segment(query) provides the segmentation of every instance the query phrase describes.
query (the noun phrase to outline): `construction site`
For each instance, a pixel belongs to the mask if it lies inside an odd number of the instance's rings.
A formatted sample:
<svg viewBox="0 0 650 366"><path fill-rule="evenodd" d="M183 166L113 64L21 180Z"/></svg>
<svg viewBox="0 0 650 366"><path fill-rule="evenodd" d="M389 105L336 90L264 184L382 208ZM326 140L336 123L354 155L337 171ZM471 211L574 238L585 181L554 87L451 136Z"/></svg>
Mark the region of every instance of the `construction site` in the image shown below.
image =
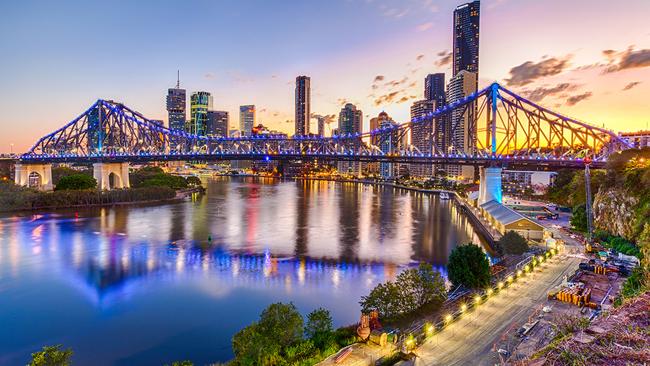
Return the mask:
<svg viewBox="0 0 650 366"><path fill-rule="evenodd" d="M588 347L598 347L600 336L605 337L603 327L596 325L605 322L610 322L613 314L624 312L623 308L615 309L614 304L626 279L639 263L637 258L607 250L595 244L585 244L581 253L576 251L568 255L581 259L578 268L570 275L565 276L561 284L547 293L547 300L533 308L526 324L513 324L494 346L494 350L500 357L503 362L513 362L523 365L574 364L570 362L554 362L563 357L568 357L566 352L555 350L561 345L572 343L581 344L585 349L583 355L589 355ZM644 301L637 302L632 306L633 312L645 310L645 323L650 309L650 295L646 294ZM650 356L647 350L639 353L633 346L623 346L624 350L638 354L648 362ZM645 324L645 330L633 337L645 337L645 343L638 344L648 344L648 324ZM582 363L575 364L598 364L588 362ZM627 362L620 365L634 364ZM609 365L617 363L601 363Z"/></svg>

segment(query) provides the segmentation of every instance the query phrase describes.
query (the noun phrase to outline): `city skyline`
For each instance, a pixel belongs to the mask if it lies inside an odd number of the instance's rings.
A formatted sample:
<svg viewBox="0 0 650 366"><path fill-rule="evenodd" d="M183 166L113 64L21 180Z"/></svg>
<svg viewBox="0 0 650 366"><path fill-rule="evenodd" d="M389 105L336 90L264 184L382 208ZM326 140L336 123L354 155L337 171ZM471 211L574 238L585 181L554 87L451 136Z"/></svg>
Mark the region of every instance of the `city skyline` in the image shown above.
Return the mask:
<svg viewBox="0 0 650 366"><path fill-rule="evenodd" d="M452 10L463 2L452 1L364 2L349 1L323 6L302 4L293 12L321 11L327 20L337 11L348 10L344 17L361 16L358 23L332 32L321 32L317 21L303 34L294 34L280 27L267 33L253 32L258 38L253 49L235 48L220 61L210 53L200 62L189 56L190 45L183 45L190 31L182 29L178 38L170 38L169 42L189 51L147 64L141 61L129 61L110 55L100 59L94 47L88 49L95 57L92 63L65 62L89 46L81 42L94 33L82 34L70 25L48 35L42 33L69 8L49 9L47 4L24 11L21 4L2 4L2 10L7 16L1 43L9 51L0 64L8 76L0 98L0 107L5 111L0 124L0 151L25 151L37 139L75 117L97 98L114 99L132 106L147 117L166 121L165 92L176 84L176 69L181 71L181 87L189 93L206 91L214 95L214 109L237 115L239 105L256 104L260 122L273 129L291 133L294 126L294 101L295 75L306 74L312 78L312 113L332 116L347 102L353 102L368 118L386 110L398 122L408 121L411 103L422 98L424 76L442 71L451 80L449 53L452 48ZM650 90L650 29L627 26L636 21L640 24L650 5L641 1L632 1L620 9L622 16L608 20L607 8L595 2L577 1L569 6L553 0L543 7L530 2L494 1L483 0L481 9L480 88L495 80L539 103L582 120L618 131L645 129L650 118L650 109L642 96ZM169 3L162 3L153 9L152 28L160 32L158 36L169 35L158 25L172 15ZM249 9L255 17L263 10L252 7L258 1L238 5L221 4L225 14L236 14ZM133 39L124 41L132 47L153 31L129 23L124 27L134 33ZM144 45L137 58L148 60L144 55L161 56L163 51ZM30 90L39 90L41 108L33 108L33 99L23 97ZM134 5L125 5L129 20L145 10ZM579 12L586 18L577 29L567 20ZM277 6L270 19L281 23L285 4ZM303 46L299 41L316 33L320 44ZM53 36L67 41L64 47L54 47L48 43ZM554 20L558 23L542 32L535 32L536 27ZM17 118L24 130L20 135L13 133ZM27 25L41 21L34 30L26 30ZM376 24L390 24L390 32L384 30ZM279 48L277 54L268 52L271 45ZM368 22L376 22L374 29L366 29ZM107 19L126 15L109 13ZM566 42L556 42L559 36L565 36ZM607 20L608 27L598 27ZM48 57L34 57L37 52ZM52 20L41 20L51 14ZM236 42L234 37L225 43Z"/></svg>

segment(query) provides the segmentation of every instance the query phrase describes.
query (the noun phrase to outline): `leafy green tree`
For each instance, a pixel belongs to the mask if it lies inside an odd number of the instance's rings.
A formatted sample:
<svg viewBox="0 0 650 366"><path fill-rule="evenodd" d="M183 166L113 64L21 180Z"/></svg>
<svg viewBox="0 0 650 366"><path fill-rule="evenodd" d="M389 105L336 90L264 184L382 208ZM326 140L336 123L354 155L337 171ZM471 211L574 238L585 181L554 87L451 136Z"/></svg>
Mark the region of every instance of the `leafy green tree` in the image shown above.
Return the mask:
<svg viewBox="0 0 650 366"><path fill-rule="evenodd" d="M307 322L305 326L305 336L310 339L316 347L322 350L328 347L334 341L333 332L333 323L329 311L323 308L318 308L307 315Z"/></svg>
<svg viewBox="0 0 650 366"><path fill-rule="evenodd" d="M93 175L91 167L87 166L83 166L75 168L64 166L58 166L52 168L51 173L52 171L52 181L54 185L57 185L60 179L67 176L78 174L84 174L89 176Z"/></svg>
<svg viewBox="0 0 650 366"><path fill-rule="evenodd" d="M280 350L278 345L273 342L272 339L268 339L261 334L257 323L252 323L252 324L244 328L233 336L232 345L233 352L235 356L235 364L240 365L256 365L261 364L265 357L271 354L274 354L278 355Z"/></svg>
<svg viewBox="0 0 650 366"><path fill-rule="evenodd" d="M62 345L57 345L55 346L44 346L42 350L34 353L32 353L32 359L29 366L66 366L70 365L70 360L73 353L71 349L62 350Z"/></svg>
<svg viewBox="0 0 650 366"><path fill-rule="evenodd" d="M572 215L570 219L570 223L572 228L578 231L582 232L586 232L588 229L588 223L586 211L586 204L582 204L577 206L573 207Z"/></svg>
<svg viewBox="0 0 650 366"><path fill-rule="evenodd" d="M372 290L368 296L363 296L360 302L363 311L368 312L374 310L378 311L382 318L395 319L407 314L412 313L426 306L433 305L439 306L445 300L447 295L444 281L438 271L434 270L430 264L423 263L417 268L407 269L399 274L394 282L388 282L378 285Z"/></svg>
<svg viewBox="0 0 650 366"><path fill-rule="evenodd" d="M148 178L139 185L142 187L167 187L175 189L187 188L188 185L186 179L180 176L170 175L172 174L161 173Z"/></svg>
<svg viewBox="0 0 650 366"><path fill-rule="evenodd" d="M470 243L456 247L452 252L449 257L447 268L449 279L456 287L462 285L469 288L480 288L489 285L491 275L490 274L489 262L485 254L479 246Z"/></svg>
<svg viewBox="0 0 650 366"><path fill-rule="evenodd" d="M363 312L369 312L373 310L378 311L381 317L391 319L397 317L403 312L399 311L401 307L400 302L400 292L398 286L394 283L389 281L389 282L379 284L374 288L371 291L368 296L362 296L360 303Z"/></svg>
<svg viewBox="0 0 650 366"><path fill-rule="evenodd" d="M270 305L262 312L258 326L259 330L262 335L274 338L281 347L285 347L301 339L303 334L303 319L293 303L284 304L282 303L275 303Z"/></svg>
<svg viewBox="0 0 650 366"><path fill-rule="evenodd" d="M521 255L529 250L529 246L527 240L521 235L514 231L508 231L497 241L496 245L497 249L500 255L507 254Z"/></svg>
<svg viewBox="0 0 650 366"><path fill-rule="evenodd" d="M240 331L233 337L232 346L235 357L235 365L277 365L284 364L285 354L288 349L303 341L303 321L302 317L293 304L274 303L270 305L262 312L259 322L251 324Z"/></svg>
<svg viewBox="0 0 650 366"><path fill-rule="evenodd" d="M404 271L399 274L396 280L396 284L400 289L402 299L408 299L408 304L402 304L404 312L411 312L431 303L443 303L447 295L445 283L439 272L434 269L429 263L421 263L418 268L412 268Z"/></svg>
<svg viewBox="0 0 650 366"><path fill-rule="evenodd" d="M97 187L97 182L95 178L85 174L78 173L70 175L61 177L58 183L55 188L55 190L76 190L93 189Z"/></svg>

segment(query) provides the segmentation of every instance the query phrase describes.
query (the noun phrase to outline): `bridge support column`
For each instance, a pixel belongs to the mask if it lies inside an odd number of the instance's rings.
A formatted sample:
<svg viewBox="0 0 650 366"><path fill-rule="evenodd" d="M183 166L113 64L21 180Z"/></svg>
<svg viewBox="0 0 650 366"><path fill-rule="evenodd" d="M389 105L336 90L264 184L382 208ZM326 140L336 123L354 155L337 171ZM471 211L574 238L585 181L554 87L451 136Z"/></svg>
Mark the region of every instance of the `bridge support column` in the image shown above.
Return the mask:
<svg viewBox="0 0 650 366"><path fill-rule="evenodd" d="M480 180L478 204L479 206L487 202L494 200L502 204L502 168L490 167L480 167L479 172L480 176Z"/></svg>
<svg viewBox="0 0 650 366"><path fill-rule="evenodd" d="M49 191L53 190L52 175L51 164L42 164L18 163L15 166L15 183L16 185L33 187L42 190Z"/></svg>
<svg viewBox="0 0 650 366"><path fill-rule="evenodd" d="M130 188L129 171L129 163L125 162L120 163L93 163L93 174L99 189L104 190Z"/></svg>

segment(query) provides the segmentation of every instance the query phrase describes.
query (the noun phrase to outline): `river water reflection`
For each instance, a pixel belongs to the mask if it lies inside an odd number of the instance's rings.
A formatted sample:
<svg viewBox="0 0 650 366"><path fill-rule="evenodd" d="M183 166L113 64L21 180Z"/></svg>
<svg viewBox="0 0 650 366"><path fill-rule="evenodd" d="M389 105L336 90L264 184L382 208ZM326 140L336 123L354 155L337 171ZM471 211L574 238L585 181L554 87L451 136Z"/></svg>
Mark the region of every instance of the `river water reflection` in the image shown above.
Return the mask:
<svg viewBox="0 0 650 366"><path fill-rule="evenodd" d="M358 300L376 284L394 278L404 267L425 260L444 270L445 259L457 243L478 240L468 222L451 201L441 201L438 197L386 187L319 181L283 181L252 178L222 178L209 180L207 193L182 203L159 206L102 208L0 217L0 364L25 365L31 353L46 344L63 344L74 349L74 363L100 365L161 365L172 360L191 359L197 364L231 359L230 339L234 333L257 318L262 309L274 301L293 301L303 314L321 306L330 309L336 326L356 322L359 315Z"/></svg>

